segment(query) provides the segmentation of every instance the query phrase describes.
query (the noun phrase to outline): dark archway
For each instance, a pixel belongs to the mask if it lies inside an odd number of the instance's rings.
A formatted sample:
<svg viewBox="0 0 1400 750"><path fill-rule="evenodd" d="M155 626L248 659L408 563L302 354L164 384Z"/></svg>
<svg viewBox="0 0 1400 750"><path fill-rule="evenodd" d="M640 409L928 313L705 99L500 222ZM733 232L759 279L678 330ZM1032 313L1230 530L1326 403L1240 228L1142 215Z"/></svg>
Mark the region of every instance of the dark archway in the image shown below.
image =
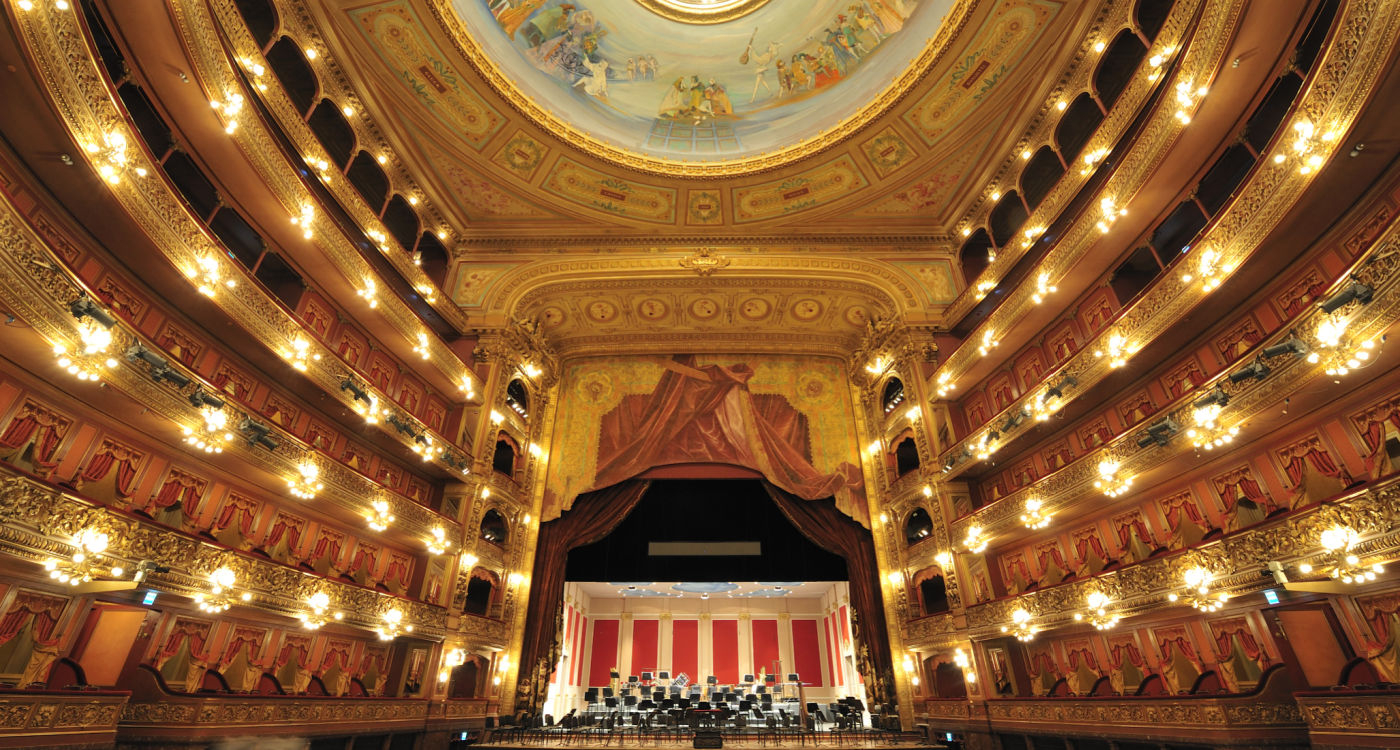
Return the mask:
<svg viewBox="0 0 1400 750"><path fill-rule="evenodd" d="M933 530L933 525L930 515L922 508L916 508L908 517L905 524L905 530L906 542L911 545L929 537Z"/></svg>
<svg viewBox="0 0 1400 750"><path fill-rule="evenodd" d="M480 525L480 538L484 540L503 547L508 539L508 529L505 519L497 510L487 510Z"/></svg>

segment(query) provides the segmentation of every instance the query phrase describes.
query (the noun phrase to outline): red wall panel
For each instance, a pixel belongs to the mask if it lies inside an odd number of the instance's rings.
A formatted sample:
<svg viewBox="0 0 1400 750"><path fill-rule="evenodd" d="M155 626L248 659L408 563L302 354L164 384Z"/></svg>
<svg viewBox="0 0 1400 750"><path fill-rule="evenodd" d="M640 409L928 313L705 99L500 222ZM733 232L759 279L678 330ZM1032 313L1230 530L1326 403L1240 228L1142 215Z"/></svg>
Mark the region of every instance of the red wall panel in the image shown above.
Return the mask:
<svg viewBox="0 0 1400 750"><path fill-rule="evenodd" d="M752 620L752 636L754 663L751 671L756 675L762 670L767 674L777 674L781 667L775 669L775 664L779 659L778 629L776 620Z"/></svg>
<svg viewBox="0 0 1400 750"><path fill-rule="evenodd" d="M820 687L824 686L821 669L821 661L816 620L793 620L791 624L792 630L795 669L803 683L809 686Z"/></svg>
<svg viewBox="0 0 1400 750"><path fill-rule="evenodd" d="M670 668L672 680L681 672L686 673L692 683L700 681L702 676L698 676L698 620L674 620L672 638L672 656Z"/></svg>
<svg viewBox="0 0 1400 750"><path fill-rule="evenodd" d="M643 672L656 672L658 665L659 620L634 620L633 627L630 675L639 675Z"/></svg>
<svg viewBox="0 0 1400 750"><path fill-rule="evenodd" d="M590 655L589 686L600 686L610 684L609 670L618 664L618 642L619 620L595 620L592 646Z"/></svg>
<svg viewBox="0 0 1400 750"><path fill-rule="evenodd" d="M714 674L718 679L719 684L734 684L739 681L738 624L737 620L713 620L712 625L713 664Z"/></svg>

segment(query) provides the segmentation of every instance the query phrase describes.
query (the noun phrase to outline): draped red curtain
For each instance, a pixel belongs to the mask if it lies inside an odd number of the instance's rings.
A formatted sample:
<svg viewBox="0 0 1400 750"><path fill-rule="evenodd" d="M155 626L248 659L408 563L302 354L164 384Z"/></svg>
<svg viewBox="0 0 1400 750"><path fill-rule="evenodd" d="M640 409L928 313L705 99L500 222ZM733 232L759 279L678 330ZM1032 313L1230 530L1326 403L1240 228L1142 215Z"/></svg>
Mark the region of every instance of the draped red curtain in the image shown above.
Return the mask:
<svg viewBox="0 0 1400 750"><path fill-rule="evenodd" d="M1129 542L1129 535L1135 532L1141 542L1150 546L1154 543L1150 533L1146 527L1145 523L1140 517L1130 522L1126 523L1121 523L1117 525L1117 531L1121 546L1126 549Z"/></svg>
<svg viewBox="0 0 1400 750"><path fill-rule="evenodd" d="M1031 657L1029 667L1031 674L1038 675L1044 674L1048 671L1054 674L1058 674L1058 669L1051 655L1046 651L1035 652Z"/></svg>
<svg viewBox="0 0 1400 750"><path fill-rule="evenodd" d="M386 571L384 577L385 582L399 580L404 586L408 585L409 572L410 570L407 557L399 554L392 554Z"/></svg>
<svg viewBox="0 0 1400 750"><path fill-rule="evenodd" d="M301 532L301 523L285 515L278 515L264 542L264 547L271 547L277 545L286 535L288 549L295 550L299 541Z"/></svg>
<svg viewBox="0 0 1400 750"><path fill-rule="evenodd" d="M108 441L103 441L97 454L91 459L82 475L83 481L96 482L105 478L115 463L116 469L115 488L118 495L125 497L130 495L137 471L136 462L142 455L128 448Z"/></svg>
<svg viewBox="0 0 1400 750"><path fill-rule="evenodd" d="M298 641L296 642L289 641L284 644L277 657L275 663L279 667L294 659L296 664L299 666L305 667L309 649L307 643Z"/></svg>
<svg viewBox="0 0 1400 750"><path fill-rule="evenodd" d="M1341 472L1329 454L1312 446L1304 455L1293 455L1285 468L1286 474L1295 487L1302 481L1305 471L1305 461L1321 474L1330 477L1340 478Z"/></svg>
<svg viewBox="0 0 1400 750"><path fill-rule="evenodd" d="M1107 555L1100 539L1096 536L1085 536L1075 540L1075 551L1080 560L1084 560L1087 556L1087 551L1090 547L1099 557L1107 559Z"/></svg>
<svg viewBox="0 0 1400 750"><path fill-rule="evenodd" d="M1227 512L1233 510L1239 499L1246 499L1257 502L1262 505L1268 505L1261 487L1249 475L1242 475L1235 481L1225 484L1221 488L1221 497ZM1301 467L1298 475L1301 479Z"/></svg>
<svg viewBox="0 0 1400 750"><path fill-rule="evenodd" d="M209 629L209 624L181 620L176 623L167 640L162 654L166 657L172 656L179 651L181 643L187 639L190 643L190 654L198 658L203 658L202 654Z"/></svg>
<svg viewBox="0 0 1400 750"><path fill-rule="evenodd" d="M1037 551L1037 564L1042 572L1047 569L1047 559L1052 560L1059 567L1063 570L1065 565L1061 551L1056 547L1048 546Z"/></svg>
<svg viewBox="0 0 1400 750"><path fill-rule="evenodd" d="M1180 518L1183 513L1195 523L1202 524L1203 520L1199 508L1190 498L1182 498L1167 505L1165 514L1168 525L1174 531L1181 523Z"/></svg>
<svg viewBox="0 0 1400 750"><path fill-rule="evenodd" d="M0 446L9 449L16 448L30 439L39 425L38 421L32 413L14 419L0 438Z"/></svg>
<svg viewBox="0 0 1400 750"><path fill-rule="evenodd" d="M1125 661L1139 667L1143 665L1142 655L1135 645L1131 643L1120 644L1114 645L1109 649L1110 661L1111 666L1115 669L1120 669Z"/></svg>
<svg viewBox="0 0 1400 750"><path fill-rule="evenodd" d="M613 531L636 506L650 485L649 481L632 479L599 490L579 495L572 507L556 519L540 524L526 615L529 626L526 630L519 663L521 682L532 681L539 669L538 660L550 657L557 637L555 614L563 600L564 580L568 552L577 547L598 542ZM553 670L554 664L547 664L542 671L546 678ZM534 695L535 704L542 703L545 695Z"/></svg>
<svg viewBox="0 0 1400 750"><path fill-rule="evenodd" d="M1070 670L1077 670L1079 666L1079 661L1083 660L1090 669L1097 670L1098 668L1094 654L1086 647L1082 647L1068 651Z"/></svg>
<svg viewBox="0 0 1400 750"><path fill-rule="evenodd" d="M179 503L183 503L186 515L192 515L199 497L200 489L197 484L184 481L176 477L171 477L164 483L151 503L156 510L163 510Z"/></svg>
<svg viewBox="0 0 1400 750"><path fill-rule="evenodd" d="M765 480L765 488L787 520L804 536L819 547L845 558L850 588L850 600L861 619L860 631L874 668L878 671L879 683L886 687L888 694L871 696L878 703L894 702L892 664L884 609L880 591L879 571L871 532L838 509L833 500L804 500ZM876 688L872 674L863 677L868 691Z"/></svg>
<svg viewBox="0 0 1400 750"><path fill-rule="evenodd" d="M225 652L222 662L226 664L232 661L244 647L248 648L249 663L255 662L257 657L257 646L264 634L260 631L241 628L236 628L234 634L225 648Z"/></svg>
<svg viewBox="0 0 1400 750"><path fill-rule="evenodd" d="M330 559L333 563L339 560L343 548L341 539L334 538L329 534L323 531L321 535L317 538L312 555L312 559L319 559L328 548L330 551Z"/></svg>
<svg viewBox="0 0 1400 750"><path fill-rule="evenodd" d="M36 641L44 641L49 638L67 601L61 598L40 596L25 593L21 593L16 598L10 608L0 620L0 644L7 642L15 636L32 617L33 620L32 633Z"/></svg>
<svg viewBox="0 0 1400 750"><path fill-rule="evenodd" d="M109 472L116 459L111 452L104 452L95 456L91 459L82 475L82 479L91 482L96 482L102 480Z"/></svg>
<svg viewBox="0 0 1400 750"><path fill-rule="evenodd" d="M253 511L236 501L231 501L224 506L215 524L215 528L222 529L228 528L237 513L237 520L239 530L246 535L249 531L253 518Z"/></svg>
<svg viewBox="0 0 1400 750"><path fill-rule="evenodd" d="M1216 633L1214 637L1217 657L1218 660L1223 660L1229 657L1231 650L1230 640L1233 635L1238 639L1245 654L1248 658L1258 660L1261 650L1259 645L1251 633L1244 626L1236 626Z"/></svg>
<svg viewBox="0 0 1400 750"><path fill-rule="evenodd" d="M1164 661L1170 661L1172 650L1175 648L1192 661L1198 661L1192 645L1184 637L1179 636L1172 638L1165 638L1159 642L1159 647Z"/></svg>
<svg viewBox="0 0 1400 750"><path fill-rule="evenodd" d="M607 487L662 465L692 463L723 463L759 470L768 481L807 500L834 497L841 510L868 526L868 513L860 467L854 462L844 462L825 475L812 465L807 418L780 395L751 393L747 384L755 373L749 365L698 364L693 355L678 355L663 363L665 370L651 393L628 395L600 420L596 468L591 487ZM546 498L546 508L570 507L569 488L549 489Z"/></svg>

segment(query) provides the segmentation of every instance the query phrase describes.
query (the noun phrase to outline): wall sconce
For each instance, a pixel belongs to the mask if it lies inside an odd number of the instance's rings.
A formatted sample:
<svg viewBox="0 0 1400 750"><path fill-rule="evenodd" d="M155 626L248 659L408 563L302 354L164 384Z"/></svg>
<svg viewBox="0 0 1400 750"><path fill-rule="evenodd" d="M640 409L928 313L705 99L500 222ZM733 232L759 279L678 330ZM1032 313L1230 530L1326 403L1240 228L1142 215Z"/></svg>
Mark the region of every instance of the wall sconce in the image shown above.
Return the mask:
<svg viewBox="0 0 1400 750"><path fill-rule="evenodd" d="M988 547L989 540L982 535L983 531L982 527L976 525L969 527L966 537L963 541L963 545L967 551L973 554L980 554Z"/></svg>
<svg viewBox="0 0 1400 750"><path fill-rule="evenodd" d="M58 365L81 381L97 381L105 370L117 367L117 360L108 354L114 338L111 331L116 324L116 318L95 304L89 297L81 296L69 304L70 313L78 320L77 333L80 345L71 352L66 344L56 343L53 349Z"/></svg>
<svg viewBox="0 0 1400 750"><path fill-rule="evenodd" d="M1325 160L1321 152L1323 146L1337 139L1337 132L1328 130L1318 136L1316 126L1308 120L1303 119L1294 123L1295 140L1292 145L1293 157L1299 160L1298 172L1302 175L1307 175L1319 170ZM1280 152L1273 157L1276 164L1282 164L1290 158L1287 152Z"/></svg>
<svg viewBox="0 0 1400 750"><path fill-rule="evenodd" d="M904 580L903 575L900 571L892 571L887 574L887 580L891 586L898 587L902 585Z"/></svg>
<svg viewBox="0 0 1400 750"><path fill-rule="evenodd" d="M976 683L976 673L972 668L970 656L962 648L957 648L953 655L954 664L962 670L966 682L971 683Z"/></svg>
<svg viewBox="0 0 1400 750"><path fill-rule="evenodd" d="M1035 304L1041 304L1049 295L1058 291L1057 287L1049 283L1050 276L1049 272L1040 272L1037 277L1036 290L1032 296L1032 298Z"/></svg>
<svg viewBox="0 0 1400 750"><path fill-rule="evenodd" d="M379 499L371 502L371 510L365 514L368 526L378 532L383 532L397 519L390 511L390 503L384 499Z"/></svg>
<svg viewBox="0 0 1400 750"><path fill-rule="evenodd" d="M1119 463L1111 460L1102 460L1098 466L1099 479L1095 481L1094 486L1102 491L1109 497L1117 497L1127 492L1130 488L1134 477L1120 477L1118 474L1120 467Z"/></svg>
<svg viewBox="0 0 1400 750"><path fill-rule="evenodd" d="M304 372L308 369L309 361L321 361L321 354L317 352L312 352L310 342L303 337L299 335L291 341L289 349L285 349L280 353L296 370Z"/></svg>
<svg viewBox="0 0 1400 750"><path fill-rule="evenodd" d="M458 386L459 390L463 393L465 399L470 400L475 397L473 382L470 375L464 374Z"/></svg>
<svg viewBox="0 0 1400 750"><path fill-rule="evenodd" d="M295 497L304 500L312 500L324 486L319 480L319 468L316 464L309 461L304 461L297 465L297 475L287 480L290 493Z"/></svg>
<svg viewBox="0 0 1400 750"><path fill-rule="evenodd" d="M1025 512L1021 514L1020 520L1027 529L1034 530L1041 530L1050 524L1053 514L1042 512L1043 501L1037 498L1027 498L1025 502Z"/></svg>
<svg viewBox="0 0 1400 750"><path fill-rule="evenodd" d="M990 329L984 331L981 337L981 342L978 348L979 355L984 357L993 349L999 346L999 342L994 339L994 332Z"/></svg>
<svg viewBox="0 0 1400 750"><path fill-rule="evenodd" d="M1184 579L1187 587L1181 595L1174 593L1169 594L1168 600L1172 602L1183 600L1197 610L1207 613L1217 611L1227 602L1229 597L1227 593L1221 592L1211 595L1210 586L1213 580L1213 573L1199 566L1187 570L1184 574Z"/></svg>
<svg viewBox="0 0 1400 750"><path fill-rule="evenodd" d="M1320 534L1320 543L1324 551L1323 559L1326 566L1328 576L1345 584L1358 584L1374 581L1378 575L1385 572L1384 566L1378 563L1367 565L1352 551L1359 540L1359 534L1348 526L1334 525ZM1305 575L1313 572L1313 565L1306 563L1299 565L1299 571Z"/></svg>
<svg viewBox="0 0 1400 750"><path fill-rule="evenodd" d="M508 577L508 585L515 587L521 585L526 580L526 576L524 574L517 572L511 572Z"/></svg>
<svg viewBox="0 0 1400 750"><path fill-rule="evenodd" d="M209 594L201 593L195 594L195 602L200 610L210 614L217 614L228 610L233 605L236 579L235 573L227 567L221 567L209 574L210 590ZM251 593L245 591L237 596L238 601L247 602L251 600Z"/></svg>
<svg viewBox="0 0 1400 750"><path fill-rule="evenodd" d="M1098 229L1105 234L1109 232L1116 221L1121 217L1127 215L1127 209L1117 205L1113 198L1109 196L1106 196L1100 200L1100 209L1102 217L1097 224Z"/></svg>
<svg viewBox="0 0 1400 750"><path fill-rule="evenodd" d="M1198 257L1196 274L1184 273L1180 277L1183 283L1191 283L1195 278L1200 278L1204 292L1210 292L1217 288L1234 269L1233 265L1223 265L1220 253L1212 248L1203 249Z"/></svg>
<svg viewBox="0 0 1400 750"><path fill-rule="evenodd" d="M317 592L306 599L308 610L297 614L297 616L306 630L316 630L331 621L341 621L344 613L337 611L332 613L329 611L330 603L329 595L324 592Z"/></svg>
<svg viewBox="0 0 1400 750"><path fill-rule="evenodd" d="M266 67L247 57L239 57L239 63L251 74L255 87L261 92L267 91L267 85L261 78L266 72Z"/></svg>
<svg viewBox="0 0 1400 750"><path fill-rule="evenodd" d="M953 563L953 556L951 552L945 550L938 553L935 557L935 561L943 570L946 575Z"/></svg>
<svg viewBox="0 0 1400 750"><path fill-rule="evenodd" d="M956 388L955 384L952 381L951 373L945 371L939 374L936 381L937 389L937 395L941 398L946 398L948 394Z"/></svg>
<svg viewBox="0 0 1400 750"><path fill-rule="evenodd" d="M377 307L377 285L373 278L366 277L362 288L357 290L357 295L366 301L369 308L374 309Z"/></svg>
<svg viewBox="0 0 1400 750"><path fill-rule="evenodd" d="M236 288L236 280L231 278L223 280L221 264L216 257L208 255L201 255L195 259L194 265L185 268L184 273L196 286L198 293L208 297L213 297L220 286L230 289Z"/></svg>
<svg viewBox="0 0 1400 750"><path fill-rule="evenodd" d="M51 579L74 586L92 581L95 576L108 576L118 579L124 575L124 570L119 565L108 568L101 564L106 550L109 545L109 535L91 527L86 527L79 532L74 541L75 550L68 560L50 559L43 564Z"/></svg>
<svg viewBox="0 0 1400 750"><path fill-rule="evenodd" d="M1151 69L1148 75L1149 81L1156 81L1161 75L1161 68L1166 62L1176 51L1176 46L1168 46L1150 57L1148 61Z"/></svg>
<svg viewBox="0 0 1400 750"><path fill-rule="evenodd" d="M922 493L925 498L931 499L934 494L932 487L929 485L924 485L922 489Z"/></svg>
<svg viewBox="0 0 1400 750"><path fill-rule="evenodd" d="M1128 341L1126 337L1119 333L1110 335L1106 344L1103 348L1093 352L1096 358L1108 357L1111 368L1116 369L1125 365L1127 361L1140 347L1136 344Z"/></svg>
<svg viewBox="0 0 1400 750"><path fill-rule="evenodd" d="M490 413L489 418L492 423L498 426L504 422L504 416L499 412L493 409Z"/></svg>
<svg viewBox="0 0 1400 750"><path fill-rule="evenodd" d="M1106 611L1113 601L1101 591L1093 591L1086 597L1087 613L1076 612L1073 617L1077 621L1087 621L1098 630L1106 630L1115 627L1122 615L1116 613L1110 613Z"/></svg>
<svg viewBox="0 0 1400 750"><path fill-rule="evenodd" d="M211 100L211 106L220 116L224 122L226 134L233 135L238 127L237 117L244 105L244 96L235 92L228 95L223 101Z"/></svg>
<svg viewBox="0 0 1400 750"><path fill-rule="evenodd" d="M144 167L133 166L127 152L127 140L124 134L116 129L102 134L100 141L85 143L83 147L94 163L100 177L112 186L120 184L123 174L129 171L139 177L146 177L147 171Z"/></svg>
<svg viewBox="0 0 1400 750"><path fill-rule="evenodd" d="M1357 343L1352 343L1345 335L1349 321L1332 315L1326 315L1320 322L1315 336L1318 346L1307 355L1307 362L1314 364L1323 364L1327 375L1334 377L1340 377L1369 363L1375 347L1375 341L1370 339Z"/></svg>
<svg viewBox="0 0 1400 750"><path fill-rule="evenodd" d="M1208 92L1207 87L1203 86L1193 88L1193 83L1187 79L1177 83L1175 94L1178 106L1175 116L1183 125L1188 125L1191 121L1191 114Z"/></svg>
<svg viewBox="0 0 1400 750"><path fill-rule="evenodd" d="M1032 616L1027 610L1021 608L1012 612L1012 623L1008 626L1001 626L1001 632L1014 635L1019 641L1026 642L1034 639L1037 629L1031 624Z"/></svg>
<svg viewBox="0 0 1400 750"><path fill-rule="evenodd" d="M462 568L469 571L475 567L479 561L479 559L475 554L467 553L462 556L460 564Z"/></svg>
<svg viewBox="0 0 1400 750"><path fill-rule="evenodd" d="M1110 152L1108 148L1099 148L1086 153L1082 158L1085 165L1081 170L1081 175L1089 175L1094 169Z"/></svg>
<svg viewBox="0 0 1400 750"><path fill-rule="evenodd" d="M413 626L403 624L403 614L398 608L392 608L381 615L382 623L375 629L379 639L385 641L390 641L402 634L413 632Z"/></svg>
<svg viewBox="0 0 1400 750"><path fill-rule="evenodd" d="M313 238L314 234L315 210L313 206L309 203L303 205L300 210L300 214L289 218L292 224L302 229L303 237L308 240Z"/></svg>
<svg viewBox="0 0 1400 750"><path fill-rule="evenodd" d="M431 536L426 541L427 548L430 554L434 556L438 556L444 554L451 546L451 542L447 540L445 530L440 526L434 526L430 532Z"/></svg>

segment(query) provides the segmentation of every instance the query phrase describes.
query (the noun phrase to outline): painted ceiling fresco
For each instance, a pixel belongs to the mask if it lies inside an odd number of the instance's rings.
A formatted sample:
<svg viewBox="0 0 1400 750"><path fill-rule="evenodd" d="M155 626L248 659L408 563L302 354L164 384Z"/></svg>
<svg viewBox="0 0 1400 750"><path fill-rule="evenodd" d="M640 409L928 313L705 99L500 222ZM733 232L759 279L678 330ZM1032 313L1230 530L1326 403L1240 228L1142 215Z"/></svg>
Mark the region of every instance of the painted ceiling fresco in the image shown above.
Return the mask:
<svg viewBox="0 0 1400 750"><path fill-rule="evenodd" d="M773 0L742 17L725 23L691 24L648 12L635 0L451 0L474 38L514 85L559 118L595 138L647 156L676 161L726 161L778 150L817 136L857 114L889 88L934 37L953 0Z"/></svg>

